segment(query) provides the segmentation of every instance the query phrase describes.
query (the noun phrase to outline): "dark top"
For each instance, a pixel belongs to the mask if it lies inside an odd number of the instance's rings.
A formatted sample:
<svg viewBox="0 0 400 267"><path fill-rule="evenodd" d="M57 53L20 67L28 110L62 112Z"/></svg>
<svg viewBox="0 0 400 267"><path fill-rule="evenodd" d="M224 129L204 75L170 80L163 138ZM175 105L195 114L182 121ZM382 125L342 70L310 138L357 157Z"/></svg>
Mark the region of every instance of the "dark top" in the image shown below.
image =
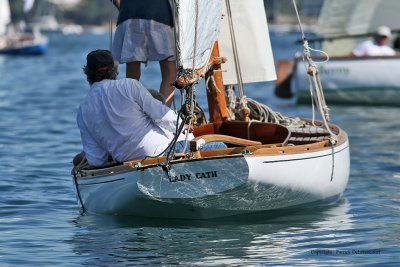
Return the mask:
<svg viewBox="0 0 400 267"><path fill-rule="evenodd" d="M117 24L118 25L125 21L129 19L145 19L152 20L168 25L172 27L173 23L172 10L168 0L120 0L120 7Z"/></svg>

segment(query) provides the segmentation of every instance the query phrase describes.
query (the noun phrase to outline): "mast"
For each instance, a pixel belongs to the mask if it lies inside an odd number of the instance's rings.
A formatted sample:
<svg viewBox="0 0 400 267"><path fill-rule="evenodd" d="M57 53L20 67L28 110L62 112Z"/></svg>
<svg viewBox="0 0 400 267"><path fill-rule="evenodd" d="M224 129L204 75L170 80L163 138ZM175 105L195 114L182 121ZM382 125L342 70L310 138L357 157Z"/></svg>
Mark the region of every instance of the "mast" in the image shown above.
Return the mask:
<svg viewBox="0 0 400 267"><path fill-rule="evenodd" d="M210 122L224 121L228 119L228 115L226 107L226 102L222 74L221 64L225 62L225 60L219 56L219 49L218 42L215 42L213 48L211 57L212 63L212 72L207 72L205 77L206 85L209 90L207 90L207 96L209 111L210 118Z"/></svg>
<svg viewBox="0 0 400 267"><path fill-rule="evenodd" d="M243 84L276 80L275 66L269 36L264 4L262 0L224 0L222 7L223 17L217 43L214 45L211 62L213 71L213 79L206 77L208 90L207 94L210 117L211 122L223 121L229 118L224 90L226 86L235 87L239 97L238 101L241 105L236 111L240 111L240 117L247 122L250 111L247 105ZM226 63L219 54L229 59L226 64L222 65L223 72L221 69L221 63ZM209 71L206 75L210 75Z"/></svg>

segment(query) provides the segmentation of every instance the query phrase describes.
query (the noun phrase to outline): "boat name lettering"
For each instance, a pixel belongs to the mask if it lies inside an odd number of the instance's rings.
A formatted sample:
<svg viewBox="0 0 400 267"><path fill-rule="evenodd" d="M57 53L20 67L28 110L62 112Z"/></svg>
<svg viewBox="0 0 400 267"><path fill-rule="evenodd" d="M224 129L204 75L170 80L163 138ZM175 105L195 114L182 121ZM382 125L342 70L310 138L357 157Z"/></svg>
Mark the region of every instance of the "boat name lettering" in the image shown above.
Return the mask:
<svg viewBox="0 0 400 267"><path fill-rule="evenodd" d="M183 174L179 175L171 176L168 177L170 183L175 182L189 181L195 178L198 179L204 179L218 177L217 171L209 171L207 172L199 172L194 174Z"/></svg>
<svg viewBox="0 0 400 267"><path fill-rule="evenodd" d="M349 75L350 73L350 69L346 67L322 67L322 65L319 69L319 73L322 75L328 75L326 76L335 75Z"/></svg>

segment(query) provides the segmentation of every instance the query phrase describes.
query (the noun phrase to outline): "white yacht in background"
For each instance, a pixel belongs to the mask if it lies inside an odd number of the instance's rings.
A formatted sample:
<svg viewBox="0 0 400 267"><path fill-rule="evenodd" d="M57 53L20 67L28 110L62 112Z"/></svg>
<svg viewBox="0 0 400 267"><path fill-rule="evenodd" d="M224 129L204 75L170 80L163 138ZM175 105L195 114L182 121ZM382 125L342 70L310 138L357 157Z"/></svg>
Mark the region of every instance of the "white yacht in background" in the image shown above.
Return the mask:
<svg viewBox="0 0 400 267"><path fill-rule="evenodd" d="M384 25L390 27L393 32L400 32L400 21L397 16L400 9L400 0L371 0L367 1L347 0L325 0L320 14L317 32L320 37L315 40L321 42L323 50L329 55L329 59L320 54L314 58L316 62L320 62L319 67L319 73L324 90L326 101L330 104L355 105L400 106L400 76L395 70L400 69L400 54L392 56L362 56L356 57L351 55L352 50L360 42L373 37L378 27ZM297 103L306 104L311 102L309 90L309 81L306 74L307 70L300 57L292 60L283 60L277 63L278 67L278 77L275 92L278 97L285 98L296 98Z"/></svg>

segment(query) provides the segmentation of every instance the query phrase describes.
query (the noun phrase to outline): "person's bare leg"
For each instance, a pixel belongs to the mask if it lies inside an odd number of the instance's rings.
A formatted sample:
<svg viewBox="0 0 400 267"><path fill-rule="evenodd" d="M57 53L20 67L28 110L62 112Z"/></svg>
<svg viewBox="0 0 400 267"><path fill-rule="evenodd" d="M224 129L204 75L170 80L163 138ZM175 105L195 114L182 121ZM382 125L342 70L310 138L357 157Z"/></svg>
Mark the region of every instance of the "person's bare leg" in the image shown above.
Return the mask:
<svg viewBox="0 0 400 267"><path fill-rule="evenodd" d="M162 79L160 87L160 94L162 94L165 99L166 103L167 106L171 106L174 96L174 87L171 85L174 81L176 77L177 70L176 65L176 61L172 61L164 60L159 62L160 66Z"/></svg>
<svg viewBox="0 0 400 267"><path fill-rule="evenodd" d="M130 78L135 79L139 81L141 74L141 62L140 62L134 61L136 62L132 62L126 63L126 78Z"/></svg>

